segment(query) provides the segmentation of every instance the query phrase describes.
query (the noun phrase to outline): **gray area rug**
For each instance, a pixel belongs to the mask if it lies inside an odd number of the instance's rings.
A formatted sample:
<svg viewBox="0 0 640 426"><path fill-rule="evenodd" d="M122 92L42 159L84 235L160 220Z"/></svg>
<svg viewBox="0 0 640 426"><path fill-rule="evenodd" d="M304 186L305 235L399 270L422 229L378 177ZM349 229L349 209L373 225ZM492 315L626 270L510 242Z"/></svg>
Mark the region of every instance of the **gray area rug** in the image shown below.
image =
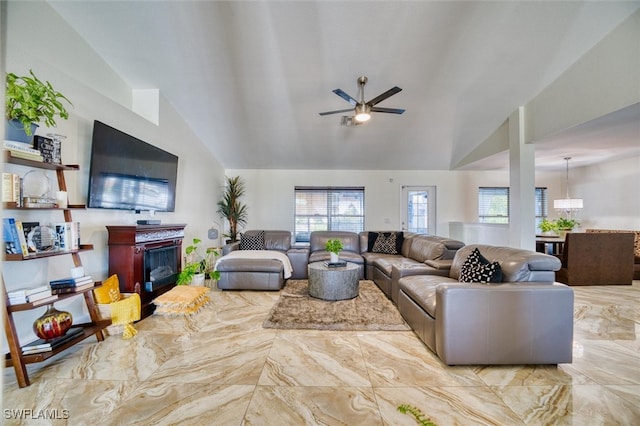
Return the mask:
<svg viewBox="0 0 640 426"><path fill-rule="evenodd" d="M281 295L263 324L263 328L294 329L343 330L357 331L364 330L379 330L406 331L410 329L395 306L373 282L366 280L360 281L360 287L359 296L353 299L338 301L325 301L311 297L308 293L308 284L306 280L289 280L281 291Z"/></svg>

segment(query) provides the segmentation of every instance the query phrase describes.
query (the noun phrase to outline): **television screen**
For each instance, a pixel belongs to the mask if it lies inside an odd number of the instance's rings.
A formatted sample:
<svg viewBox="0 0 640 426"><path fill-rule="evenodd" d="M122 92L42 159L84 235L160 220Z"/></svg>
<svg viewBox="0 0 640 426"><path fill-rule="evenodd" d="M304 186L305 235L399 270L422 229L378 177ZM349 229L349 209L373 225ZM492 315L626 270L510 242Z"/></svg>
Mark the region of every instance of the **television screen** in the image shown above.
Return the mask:
<svg viewBox="0 0 640 426"><path fill-rule="evenodd" d="M174 211L177 174L178 157L174 155L98 121L94 121L89 183L88 208L119 209L141 211Z"/></svg>

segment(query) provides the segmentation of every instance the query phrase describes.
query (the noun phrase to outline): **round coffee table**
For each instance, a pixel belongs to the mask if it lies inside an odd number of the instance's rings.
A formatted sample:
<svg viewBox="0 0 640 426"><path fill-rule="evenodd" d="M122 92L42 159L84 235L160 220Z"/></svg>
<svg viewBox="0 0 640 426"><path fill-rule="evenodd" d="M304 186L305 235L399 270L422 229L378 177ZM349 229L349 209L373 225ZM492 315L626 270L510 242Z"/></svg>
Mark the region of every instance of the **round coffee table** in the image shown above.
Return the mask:
<svg viewBox="0 0 640 426"><path fill-rule="evenodd" d="M315 262L308 265L309 294L313 297L325 300L342 300L356 298L359 294L359 267L357 264L348 262L344 267L327 267L324 262Z"/></svg>

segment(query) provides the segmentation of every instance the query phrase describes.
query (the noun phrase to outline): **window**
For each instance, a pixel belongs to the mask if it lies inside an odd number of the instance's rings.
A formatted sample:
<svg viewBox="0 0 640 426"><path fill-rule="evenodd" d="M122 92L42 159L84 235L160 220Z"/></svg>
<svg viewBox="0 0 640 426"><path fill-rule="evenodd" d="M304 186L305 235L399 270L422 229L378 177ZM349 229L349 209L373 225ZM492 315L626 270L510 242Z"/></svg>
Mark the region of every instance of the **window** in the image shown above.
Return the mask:
<svg viewBox="0 0 640 426"><path fill-rule="evenodd" d="M479 223L501 223L505 224L509 223L509 187L479 187L478 209ZM536 226L548 215L547 198L547 187L537 187L535 190L535 206Z"/></svg>
<svg viewBox="0 0 640 426"><path fill-rule="evenodd" d="M364 187L295 187L295 216L294 233L296 242L309 242L311 231L328 230L334 230L356 232L364 231Z"/></svg>
<svg viewBox="0 0 640 426"><path fill-rule="evenodd" d="M509 187L479 187L479 194L478 204L479 212L479 223L500 223L504 224L509 223Z"/></svg>

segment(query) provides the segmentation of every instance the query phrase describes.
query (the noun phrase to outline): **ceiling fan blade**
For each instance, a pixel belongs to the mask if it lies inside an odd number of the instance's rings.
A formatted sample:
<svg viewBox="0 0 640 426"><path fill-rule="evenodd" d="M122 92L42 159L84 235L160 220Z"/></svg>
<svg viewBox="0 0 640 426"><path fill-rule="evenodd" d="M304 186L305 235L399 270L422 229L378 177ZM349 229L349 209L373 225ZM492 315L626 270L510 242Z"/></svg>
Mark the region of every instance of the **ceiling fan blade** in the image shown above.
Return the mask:
<svg viewBox="0 0 640 426"><path fill-rule="evenodd" d="M397 93L401 91L402 89L396 86L383 93L372 99L366 103L369 106L373 106L380 102Z"/></svg>
<svg viewBox="0 0 640 426"><path fill-rule="evenodd" d="M405 109L389 108L376 107L372 107L371 110L373 112L391 113L394 114L401 114L405 112Z"/></svg>
<svg viewBox="0 0 640 426"><path fill-rule="evenodd" d="M336 89L332 91L355 107L356 106L358 102L352 97L342 90L340 89Z"/></svg>
<svg viewBox="0 0 640 426"><path fill-rule="evenodd" d="M354 112L354 110L353 108L349 108L349 109L338 110L332 111L322 112L318 114L322 116L340 113L350 112Z"/></svg>

